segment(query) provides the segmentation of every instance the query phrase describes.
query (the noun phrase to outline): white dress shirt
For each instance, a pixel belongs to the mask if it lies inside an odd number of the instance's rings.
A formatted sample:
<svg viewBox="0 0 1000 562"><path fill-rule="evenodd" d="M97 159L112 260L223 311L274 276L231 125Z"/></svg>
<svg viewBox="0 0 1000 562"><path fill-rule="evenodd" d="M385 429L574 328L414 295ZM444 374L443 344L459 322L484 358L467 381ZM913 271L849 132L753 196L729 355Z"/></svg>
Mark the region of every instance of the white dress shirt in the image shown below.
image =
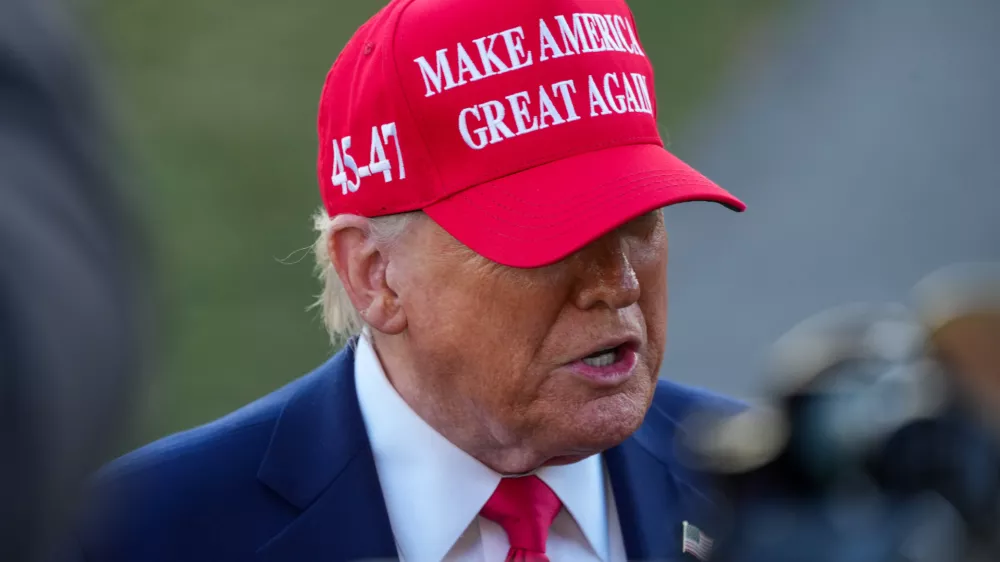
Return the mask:
<svg viewBox="0 0 1000 562"><path fill-rule="evenodd" d="M497 562L505 559L509 546L505 531L496 523L479 516L479 512L493 493L502 477L457 447L432 428L407 405L388 380L366 334L358 340L355 358L355 375L358 398L369 438L399 557L402 562ZM596 455L574 464L541 468L535 474L552 489L564 504L550 529L546 549L551 562L624 562L626 557L613 496L601 457Z"/></svg>

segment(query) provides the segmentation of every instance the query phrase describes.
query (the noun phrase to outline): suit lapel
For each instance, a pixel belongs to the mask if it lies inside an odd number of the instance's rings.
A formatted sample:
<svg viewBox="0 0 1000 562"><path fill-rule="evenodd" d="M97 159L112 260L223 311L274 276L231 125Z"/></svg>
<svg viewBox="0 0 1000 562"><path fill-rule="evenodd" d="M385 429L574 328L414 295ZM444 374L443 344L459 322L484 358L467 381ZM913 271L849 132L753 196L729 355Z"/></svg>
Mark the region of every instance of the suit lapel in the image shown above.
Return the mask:
<svg viewBox="0 0 1000 562"><path fill-rule="evenodd" d="M706 521L715 511L713 503L702 493L698 476L681 465L673 450L678 431L677 424L654 405L638 431L619 446L605 452L605 461L609 474L628 560L676 560L682 558L682 524L686 519L706 529Z"/></svg>
<svg viewBox="0 0 1000 562"><path fill-rule="evenodd" d="M329 362L311 375L290 399L276 424L270 445L258 471L258 479L301 511L291 524L258 549L258 558L262 561L310 561L335 562L351 560L395 558L397 553L372 454L357 399L354 381L353 342Z"/></svg>

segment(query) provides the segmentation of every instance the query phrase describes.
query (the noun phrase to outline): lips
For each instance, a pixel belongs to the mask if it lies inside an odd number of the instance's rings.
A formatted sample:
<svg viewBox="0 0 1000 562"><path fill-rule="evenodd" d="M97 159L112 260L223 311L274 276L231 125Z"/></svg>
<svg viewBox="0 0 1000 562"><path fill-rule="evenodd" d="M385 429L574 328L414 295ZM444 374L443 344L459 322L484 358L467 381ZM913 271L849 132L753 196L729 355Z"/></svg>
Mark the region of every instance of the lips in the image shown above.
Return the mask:
<svg viewBox="0 0 1000 562"><path fill-rule="evenodd" d="M627 351L635 351L639 348L640 342L639 338L631 336L623 336L599 342L584 354L579 356L569 363L581 362L593 366L600 366L597 363L608 361L608 356L613 360L615 356Z"/></svg>
<svg viewBox="0 0 1000 562"><path fill-rule="evenodd" d="M566 366L572 373L599 387L613 387L621 384L630 378L635 370L640 339L631 337L623 337L602 342L596 345L587 353L570 362Z"/></svg>

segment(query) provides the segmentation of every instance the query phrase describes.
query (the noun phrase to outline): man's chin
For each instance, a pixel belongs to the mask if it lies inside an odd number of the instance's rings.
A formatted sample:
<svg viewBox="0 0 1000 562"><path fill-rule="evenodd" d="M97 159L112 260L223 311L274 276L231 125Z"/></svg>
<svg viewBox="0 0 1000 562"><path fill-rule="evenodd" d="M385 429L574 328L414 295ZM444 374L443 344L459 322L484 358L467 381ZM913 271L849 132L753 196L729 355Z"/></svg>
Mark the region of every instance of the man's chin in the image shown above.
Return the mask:
<svg viewBox="0 0 1000 562"><path fill-rule="evenodd" d="M566 418L572 421L572 437L567 436L566 442L576 443L578 449L584 457L589 455L583 453L595 454L618 445L630 437L640 426L648 409L648 402L638 397L620 394L595 399Z"/></svg>

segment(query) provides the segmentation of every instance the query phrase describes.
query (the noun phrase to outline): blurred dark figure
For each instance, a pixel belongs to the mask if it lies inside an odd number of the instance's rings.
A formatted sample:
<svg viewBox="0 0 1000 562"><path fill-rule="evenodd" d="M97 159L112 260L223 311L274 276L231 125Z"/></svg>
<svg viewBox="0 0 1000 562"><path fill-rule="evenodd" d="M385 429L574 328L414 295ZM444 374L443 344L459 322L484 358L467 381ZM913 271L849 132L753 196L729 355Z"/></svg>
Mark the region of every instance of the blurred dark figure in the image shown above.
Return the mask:
<svg viewBox="0 0 1000 562"><path fill-rule="evenodd" d="M961 264L936 271L917 287L913 311L899 305L857 305L833 309L801 323L774 346L769 405L719 419L692 419L692 432L685 444L692 462L705 463L720 476L724 500L717 529L727 528L711 558L720 562L931 562L1000 560L1000 358L1000 272L997 264Z"/></svg>
<svg viewBox="0 0 1000 562"><path fill-rule="evenodd" d="M117 169L107 123L98 104L97 83L67 7L50 0L0 0L0 561L27 562L40 559L57 540L76 503L83 478L113 453L124 426L126 406L139 376L144 326L139 298L140 285L135 261L136 232L125 218L128 207L119 199Z"/></svg>

